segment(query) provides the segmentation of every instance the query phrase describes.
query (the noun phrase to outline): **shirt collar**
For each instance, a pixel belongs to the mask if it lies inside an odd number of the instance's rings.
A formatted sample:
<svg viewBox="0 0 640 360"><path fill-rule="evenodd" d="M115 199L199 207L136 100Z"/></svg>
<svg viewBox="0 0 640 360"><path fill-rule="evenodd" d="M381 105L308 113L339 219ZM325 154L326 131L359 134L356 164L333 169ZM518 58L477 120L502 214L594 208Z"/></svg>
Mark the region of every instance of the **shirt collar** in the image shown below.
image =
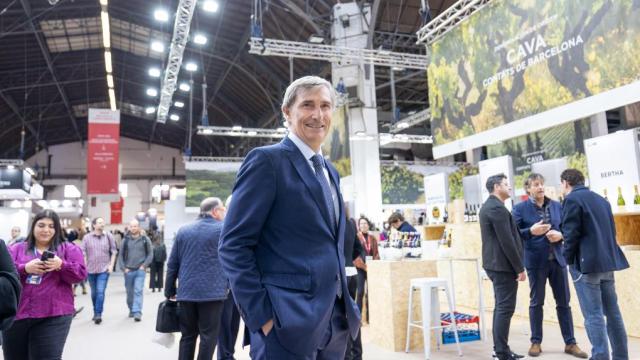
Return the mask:
<svg viewBox="0 0 640 360"><path fill-rule="evenodd" d="M321 148L317 153L315 152L303 141L292 131L289 131L287 136L296 146L301 152L305 159L310 160L312 156L318 154L322 156L322 153Z"/></svg>
<svg viewBox="0 0 640 360"><path fill-rule="evenodd" d="M543 207L547 206L550 200L549 198L545 196L544 199L542 207ZM529 199L534 206L538 207L538 205L535 199L535 198L530 196Z"/></svg>

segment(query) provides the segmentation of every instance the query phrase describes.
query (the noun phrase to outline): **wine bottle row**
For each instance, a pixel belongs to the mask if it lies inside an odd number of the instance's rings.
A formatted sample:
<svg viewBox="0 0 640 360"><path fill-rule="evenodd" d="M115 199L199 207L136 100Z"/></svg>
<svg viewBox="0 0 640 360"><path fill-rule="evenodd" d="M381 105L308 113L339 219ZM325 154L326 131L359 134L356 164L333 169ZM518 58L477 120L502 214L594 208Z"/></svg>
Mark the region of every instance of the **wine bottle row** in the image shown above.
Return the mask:
<svg viewBox="0 0 640 360"><path fill-rule="evenodd" d="M472 205L466 204L465 207L464 218L464 222L478 222L478 215L480 207L480 205Z"/></svg>
<svg viewBox="0 0 640 360"><path fill-rule="evenodd" d="M617 201L616 201L618 206L626 206L627 202L625 200L623 195L622 194L622 189L619 185L617 188ZM638 185L634 185L634 195L633 204L636 205L640 205L640 195L638 191ZM604 192L604 196L605 200L609 201L608 196L607 190L605 187Z"/></svg>

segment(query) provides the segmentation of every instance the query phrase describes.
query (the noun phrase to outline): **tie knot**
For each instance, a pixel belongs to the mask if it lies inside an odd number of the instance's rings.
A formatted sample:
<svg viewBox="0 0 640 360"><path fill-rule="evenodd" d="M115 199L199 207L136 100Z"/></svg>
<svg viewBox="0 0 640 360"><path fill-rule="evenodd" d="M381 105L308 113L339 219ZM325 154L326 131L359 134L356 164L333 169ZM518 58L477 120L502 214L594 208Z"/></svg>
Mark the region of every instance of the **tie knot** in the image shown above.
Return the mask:
<svg viewBox="0 0 640 360"><path fill-rule="evenodd" d="M314 168L322 168L323 166L323 159L321 155L320 154L316 154L311 157L311 158Z"/></svg>

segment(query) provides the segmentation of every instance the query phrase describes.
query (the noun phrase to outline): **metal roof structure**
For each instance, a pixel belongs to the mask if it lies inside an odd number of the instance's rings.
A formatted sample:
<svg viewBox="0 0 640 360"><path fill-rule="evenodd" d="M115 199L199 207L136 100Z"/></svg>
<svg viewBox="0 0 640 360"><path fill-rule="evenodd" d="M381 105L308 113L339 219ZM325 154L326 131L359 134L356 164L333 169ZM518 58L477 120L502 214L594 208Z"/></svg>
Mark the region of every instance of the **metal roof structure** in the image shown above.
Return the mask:
<svg viewBox="0 0 640 360"><path fill-rule="evenodd" d="M184 150L188 133L194 134L190 153L199 156L244 156L252 147L277 141L270 138L244 138L232 136L201 136L196 134L205 103L211 126L241 126L246 128L275 129L281 126L280 102L290 76L288 58L258 56L248 52L254 0L218 0L219 8L213 13L202 11L202 0L198 1L191 23L190 38L184 51L183 62L195 62L199 67L195 72L179 71L177 83L193 81L193 126L188 130L189 93L176 89L169 113L178 115L180 120L157 123L155 114L146 110L158 106L160 96L147 96L147 89L159 90L162 77L149 76L149 68L165 69L179 0L109 0L107 6L110 22L110 40L115 94L121 114L121 136ZM101 18L101 0L0 0L0 158L19 158L22 129L25 133L24 159L51 145L85 140L87 136L87 108L92 107L109 108ZM320 32L329 33L332 7L339 0L263 0L263 32L265 37L289 41L307 41L310 35ZM425 55L425 46L417 44L416 32L423 27L424 21L420 14L421 0L369 0L376 12L372 48L398 52ZM408 69L395 73L397 105L403 112L420 111L428 107L426 71ZM379 110L391 111L389 68L379 67L375 70ZM330 74L330 63L322 61L294 59L293 75L315 74L327 78ZM431 18L435 18L453 4L455 0L429 0ZM165 8L169 14L168 22L154 20L154 9ZM208 38L205 44L196 44L192 39L198 33ZM153 42L163 43L164 52L154 51ZM202 99L203 82L207 84L206 99ZM174 106L176 101L184 103L183 107Z"/></svg>

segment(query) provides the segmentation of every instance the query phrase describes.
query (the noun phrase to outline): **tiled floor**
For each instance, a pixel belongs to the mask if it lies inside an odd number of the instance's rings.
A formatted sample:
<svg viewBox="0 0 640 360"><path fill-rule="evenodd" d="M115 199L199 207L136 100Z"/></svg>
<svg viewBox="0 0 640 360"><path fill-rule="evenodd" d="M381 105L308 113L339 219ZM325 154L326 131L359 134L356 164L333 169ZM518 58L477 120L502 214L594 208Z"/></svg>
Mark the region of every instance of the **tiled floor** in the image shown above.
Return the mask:
<svg viewBox="0 0 640 360"><path fill-rule="evenodd" d="M98 326L92 323L91 299L89 295L77 295L77 306L84 306L84 310L74 320L69 337L67 341L63 358L67 360L148 360L177 359L179 334L176 337L176 344L168 349L153 342L155 322L155 314L158 303L163 300L163 295L145 290L143 322L137 323L129 318L125 302L124 282L122 276L113 275L108 285L103 324ZM549 324L545 326L545 340L543 344L543 355L538 359L545 360L568 360L572 358L562 352L563 344L559 329L556 325ZM407 354L387 351L367 342L367 328L363 327L364 359L372 360L421 359L425 358L420 351ZM527 323L515 318L511 333L511 346L517 352L525 354L529 346ZM477 341L463 344L464 359L490 359L492 345L490 341L484 342ZM438 360L459 359L454 346L447 345L432 354L432 359ZM630 338L630 360L640 360L640 338ZM576 328L576 338L585 351L590 351L584 329ZM249 359L248 352L238 346L236 360Z"/></svg>

